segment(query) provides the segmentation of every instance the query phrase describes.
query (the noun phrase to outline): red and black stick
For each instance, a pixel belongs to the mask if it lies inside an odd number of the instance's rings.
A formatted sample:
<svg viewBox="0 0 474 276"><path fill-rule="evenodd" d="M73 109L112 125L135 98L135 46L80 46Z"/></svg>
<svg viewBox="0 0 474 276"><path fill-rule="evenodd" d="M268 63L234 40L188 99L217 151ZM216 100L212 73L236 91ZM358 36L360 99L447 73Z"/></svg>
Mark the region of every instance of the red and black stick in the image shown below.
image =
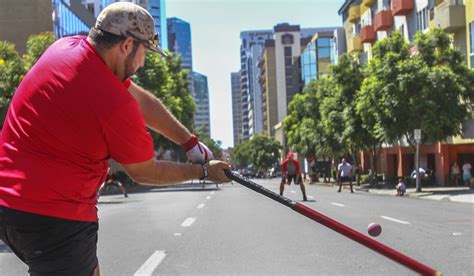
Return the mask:
<svg viewBox="0 0 474 276"><path fill-rule="evenodd" d="M264 195L289 207L295 211L331 229L389 258L423 275L441 275L441 273L395 250L363 234L316 211L300 203L291 200L265 188L246 178L236 173L225 169L225 173L229 179L233 180L244 186Z"/></svg>

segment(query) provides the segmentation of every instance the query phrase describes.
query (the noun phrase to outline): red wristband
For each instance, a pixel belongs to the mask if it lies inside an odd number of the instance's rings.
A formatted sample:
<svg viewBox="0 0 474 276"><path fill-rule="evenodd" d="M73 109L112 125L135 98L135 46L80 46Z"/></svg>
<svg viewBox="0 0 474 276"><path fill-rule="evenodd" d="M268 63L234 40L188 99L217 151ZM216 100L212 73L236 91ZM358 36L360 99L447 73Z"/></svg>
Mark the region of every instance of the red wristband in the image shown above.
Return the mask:
<svg viewBox="0 0 474 276"><path fill-rule="evenodd" d="M122 82L122 83L125 87L127 89L130 87L131 83L131 79L129 78L127 78L127 79Z"/></svg>
<svg viewBox="0 0 474 276"><path fill-rule="evenodd" d="M192 135L190 139L185 143L182 145L184 149L186 152L193 148L198 142L198 140L196 136L194 135Z"/></svg>

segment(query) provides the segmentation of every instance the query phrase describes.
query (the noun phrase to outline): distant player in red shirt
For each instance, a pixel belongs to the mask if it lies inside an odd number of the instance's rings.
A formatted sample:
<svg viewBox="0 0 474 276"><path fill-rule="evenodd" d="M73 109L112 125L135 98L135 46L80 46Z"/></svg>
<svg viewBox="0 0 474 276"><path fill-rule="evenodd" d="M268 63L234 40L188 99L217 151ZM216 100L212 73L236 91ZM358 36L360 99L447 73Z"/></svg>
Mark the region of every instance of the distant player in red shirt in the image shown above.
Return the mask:
<svg viewBox="0 0 474 276"><path fill-rule="evenodd" d="M0 136L0 237L27 266L31 275L99 275L97 252L98 226L96 191L106 178L109 158L116 160L136 182L167 185L194 179L207 179L217 182L229 182L223 170L229 168L227 163L219 161L207 161L213 158L212 153L175 118L156 97L130 81L129 77L144 65L146 51L164 52L157 46L153 17L143 8L129 2L117 2L106 7L100 14L88 36L73 36L60 39L50 46L26 75L17 89L10 105ZM153 142L146 126L159 132L178 144L182 144L193 165L154 160Z"/></svg>
<svg viewBox="0 0 474 276"><path fill-rule="evenodd" d="M283 195L284 189L284 185L286 184L290 185L293 179L295 184L300 186L304 201L307 201L306 193L305 192L305 188L301 174L299 162L294 159L294 155L291 151L287 155L287 159L284 160L282 164L282 180L280 186L280 195Z"/></svg>

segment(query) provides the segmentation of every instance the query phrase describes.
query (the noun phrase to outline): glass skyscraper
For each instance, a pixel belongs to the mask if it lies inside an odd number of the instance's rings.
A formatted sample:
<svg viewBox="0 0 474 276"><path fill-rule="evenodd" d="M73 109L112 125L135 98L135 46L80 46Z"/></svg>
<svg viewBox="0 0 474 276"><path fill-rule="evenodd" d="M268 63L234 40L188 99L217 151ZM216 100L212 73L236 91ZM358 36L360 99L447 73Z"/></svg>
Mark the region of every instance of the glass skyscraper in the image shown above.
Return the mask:
<svg viewBox="0 0 474 276"><path fill-rule="evenodd" d="M194 98L196 103L197 109L194 120L195 122L195 128L199 130L205 129L207 131L207 135L210 136L210 114L209 95L208 84L206 76L196 72L193 72L194 88Z"/></svg>
<svg viewBox="0 0 474 276"><path fill-rule="evenodd" d="M179 18L174 17L167 19L168 39L168 49L172 52L181 56L182 60L182 69L189 70L189 76L192 76L191 72L193 67L192 64L192 51L191 32L191 28L189 23Z"/></svg>

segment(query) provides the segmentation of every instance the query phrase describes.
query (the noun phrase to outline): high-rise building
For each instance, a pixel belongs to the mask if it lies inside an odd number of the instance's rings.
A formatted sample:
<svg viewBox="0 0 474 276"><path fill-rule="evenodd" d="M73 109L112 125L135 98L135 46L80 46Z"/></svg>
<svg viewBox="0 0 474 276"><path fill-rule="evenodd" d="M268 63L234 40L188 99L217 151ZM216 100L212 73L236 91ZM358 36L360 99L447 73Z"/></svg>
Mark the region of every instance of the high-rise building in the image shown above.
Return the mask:
<svg viewBox="0 0 474 276"><path fill-rule="evenodd" d="M168 39L168 49L172 52L181 56L182 62L182 69L190 71L188 76L192 77L192 72L193 68L192 59L192 49L191 32L191 28L189 23L179 18L174 17L167 19Z"/></svg>
<svg viewBox="0 0 474 276"><path fill-rule="evenodd" d="M403 34L407 42L412 43L416 32L421 31L425 32L432 28L439 28L452 35L453 41L453 46L466 56L466 64L472 68L473 55L474 5L473 0L346 0L338 12L342 17L346 34L348 52L359 52L361 56L361 62L367 62L372 56L372 48L374 43L389 36L391 32L398 30ZM447 182L451 163L455 161L462 163L468 161L474 163L474 118L463 124L463 137L447 137L445 141L441 141L428 145L424 145L420 158L422 167L429 168L435 171L436 181L441 184ZM399 141L400 146L386 145L381 152L381 168L386 176L400 176L409 175L414 166L414 162L412 152L405 141ZM415 53L416 48L412 46L412 52Z"/></svg>
<svg viewBox="0 0 474 276"><path fill-rule="evenodd" d="M275 41L272 39L265 41L264 49L258 64L261 73L258 81L260 85L262 93L263 124L264 132L267 136L275 137L275 131L274 127L278 122L278 113L276 87L275 46Z"/></svg>
<svg viewBox="0 0 474 276"><path fill-rule="evenodd" d="M260 73L257 64L262 51L265 40L270 39L273 35L272 30L256 30L254 31L244 31L240 33L241 43L240 51L241 61L241 75L242 109L242 138L243 140L247 139L255 133L263 131L263 124L261 92L257 80Z"/></svg>
<svg viewBox="0 0 474 276"><path fill-rule="evenodd" d="M195 120L195 128L199 130L205 130L208 136L210 137L210 132L211 128L210 121L210 115L209 94L207 77L197 72L193 72L194 86L194 98L196 103L197 109L194 120Z"/></svg>
<svg viewBox="0 0 474 276"><path fill-rule="evenodd" d="M241 136L242 132L242 107L241 84L240 82L241 78L240 72L231 72L231 85L232 105L233 127L233 141L234 145L238 145L242 140Z"/></svg>
<svg viewBox="0 0 474 276"><path fill-rule="evenodd" d="M51 16L52 4L51 0L39 0L35 1L27 0L0 0L0 40L10 41L16 45L16 49L22 54L26 52L26 42L29 36L38 33L52 30L52 25Z"/></svg>
<svg viewBox="0 0 474 276"><path fill-rule="evenodd" d="M302 49L301 55L295 61L295 65L299 68L295 68L300 82L300 87L299 91L303 90L304 86L308 84L311 80L316 80L328 74L329 74L330 65L336 64L339 56L346 52L346 45L344 33L344 28L333 28L332 30L316 32L312 38L308 39L302 39L302 42L306 42Z"/></svg>

